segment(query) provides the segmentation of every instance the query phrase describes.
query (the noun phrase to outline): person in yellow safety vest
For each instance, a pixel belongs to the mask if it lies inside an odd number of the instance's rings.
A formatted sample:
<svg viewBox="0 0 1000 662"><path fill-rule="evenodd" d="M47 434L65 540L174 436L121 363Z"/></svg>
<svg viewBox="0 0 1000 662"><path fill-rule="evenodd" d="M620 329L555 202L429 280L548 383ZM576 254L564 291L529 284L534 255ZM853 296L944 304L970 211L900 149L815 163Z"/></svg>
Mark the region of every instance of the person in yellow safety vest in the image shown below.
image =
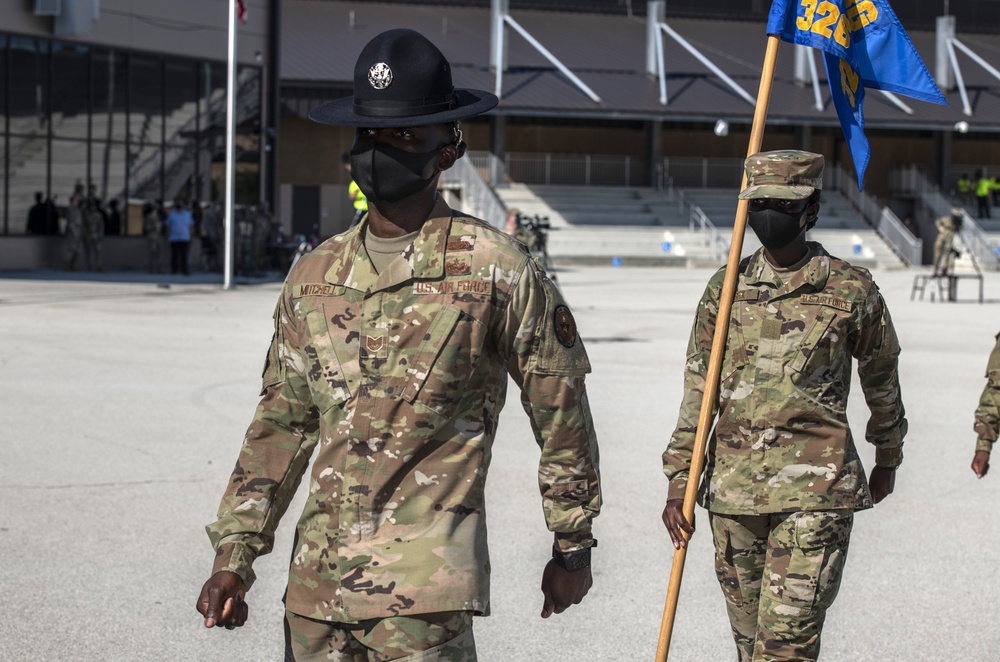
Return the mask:
<svg viewBox="0 0 1000 662"><path fill-rule="evenodd" d="M975 194L977 205L977 217L981 219L990 219L990 194L993 187L993 181L986 177L981 169L976 171Z"/></svg>
<svg viewBox="0 0 1000 662"><path fill-rule="evenodd" d="M973 183L967 174L963 173L959 177L956 183L956 190L959 199L962 205L970 205L972 201Z"/></svg>
<svg viewBox="0 0 1000 662"><path fill-rule="evenodd" d="M359 223L361 219L368 211L368 204L366 196L360 189L353 178L350 183L348 192L350 201L352 201L355 212L350 227L354 227Z"/></svg>

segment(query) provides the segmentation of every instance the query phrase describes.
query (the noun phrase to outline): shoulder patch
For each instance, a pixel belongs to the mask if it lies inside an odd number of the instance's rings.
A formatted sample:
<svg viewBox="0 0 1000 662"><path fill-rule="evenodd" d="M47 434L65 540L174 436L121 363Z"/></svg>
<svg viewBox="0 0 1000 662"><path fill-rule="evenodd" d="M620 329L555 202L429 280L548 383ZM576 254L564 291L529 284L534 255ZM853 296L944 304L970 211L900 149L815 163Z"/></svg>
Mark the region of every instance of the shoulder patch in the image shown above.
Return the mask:
<svg viewBox="0 0 1000 662"><path fill-rule="evenodd" d="M560 304L555 307L553 316L553 320L556 336L560 343L567 348L571 348L575 345L577 338L577 332L575 320L570 310L566 305Z"/></svg>
<svg viewBox="0 0 1000 662"><path fill-rule="evenodd" d="M588 374L591 369L582 338L580 338L574 318L555 284L542 272L537 272L545 301L544 315L538 317L535 326L536 336L532 352L533 356L529 364L529 370L541 374L570 376Z"/></svg>

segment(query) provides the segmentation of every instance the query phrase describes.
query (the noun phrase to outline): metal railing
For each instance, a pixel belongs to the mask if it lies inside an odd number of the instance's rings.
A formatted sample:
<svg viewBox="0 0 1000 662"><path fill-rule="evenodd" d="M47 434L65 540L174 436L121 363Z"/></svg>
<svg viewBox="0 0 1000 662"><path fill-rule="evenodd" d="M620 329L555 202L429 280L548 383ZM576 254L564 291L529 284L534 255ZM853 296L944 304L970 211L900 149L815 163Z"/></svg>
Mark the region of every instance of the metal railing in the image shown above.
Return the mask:
<svg viewBox="0 0 1000 662"><path fill-rule="evenodd" d="M674 157L663 157L663 176L665 181L670 181L675 188L715 188L738 189L742 180L744 167L744 159Z"/></svg>
<svg viewBox="0 0 1000 662"><path fill-rule="evenodd" d="M922 240L913 236L893 212L874 195L858 190L853 175L847 172L841 166L836 173L834 186L860 213L862 217L876 232L897 256L910 267L921 266L923 245Z"/></svg>
<svg viewBox="0 0 1000 662"><path fill-rule="evenodd" d="M951 209L955 207L954 201L942 193L939 188L931 183L927 178L915 165L890 171L889 184L892 192L909 194L919 198L931 211L935 217L950 215ZM960 236L974 262L983 268L994 271L1000 270L1000 257L997 253L997 246L989 238L975 220L963 209L963 224Z"/></svg>
<svg viewBox="0 0 1000 662"><path fill-rule="evenodd" d="M503 162L495 156L492 152L486 151L468 151L465 157L477 171L481 178L485 181L492 187L505 186L508 182L507 173Z"/></svg>
<svg viewBox="0 0 1000 662"><path fill-rule="evenodd" d="M679 191L678 196L678 203L680 212L685 214L685 206L689 215L689 230L698 232L702 244L709 247L711 251L712 258L721 262L725 261L729 253L730 243L712 222L705 212L697 205L687 201L683 191Z"/></svg>
<svg viewBox="0 0 1000 662"><path fill-rule="evenodd" d="M611 155L532 153L509 152L505 155L504 166L510 180L527 184L560 185L639 186L648 186L648 176L645 170L645 162L626 155Z"/></svg>
<svg viewBox="0 0 1000 662"><path fill-rule="evenodd" d="M893 212L887 206L884 207L874 228L879 235L909 267L918 267L922 264L923 243L921 239L914 237Z"/></svg>
<svg viewBox="0 0 1000 662"><path fill-rule="evenodd" d="M711 254L713 259L721 262L726 260L730 248L730 244L722 235L699 206L691 204L689 223L689 229L696 230L696 224L703 244L709 246L711 250Z"/></svg>
<svg viewBox="0 0 1000 662"><path fill-rule="evenodd" d="M506 220L506 209L493 190L486 182L480 173L479 166L470 159L462 158L457 161L453 167L443 172L440 182L443 188L455 192L460 198L461 203L459 206L462 211L486 221L495 227L503 230Z"/></svg>

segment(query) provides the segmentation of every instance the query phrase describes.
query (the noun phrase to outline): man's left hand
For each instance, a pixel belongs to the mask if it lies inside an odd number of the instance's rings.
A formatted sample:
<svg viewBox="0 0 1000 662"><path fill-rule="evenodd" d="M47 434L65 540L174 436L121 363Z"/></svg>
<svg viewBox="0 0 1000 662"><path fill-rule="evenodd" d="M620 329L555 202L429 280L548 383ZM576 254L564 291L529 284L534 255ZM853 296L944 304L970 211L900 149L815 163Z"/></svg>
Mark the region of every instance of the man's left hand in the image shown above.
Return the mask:
<svg viewBox="0 0 1000 662"><path fill-rule="evenodd" d="M872 470L869 480L869 485L873 501L876 505L893 492L896 471L894 470L876 466Z"/></svg>
<svg viewBox="0 0 1000 662"><path fill-rule="evenodd" d="M554 613L561 613L572 605L580 603L591 587L593 582L590 568L581 569L571 572L560 567L551 559L547 564L543 572L541 588L544 598L543 607L541 613L541 618L547 618Z"/></svg>

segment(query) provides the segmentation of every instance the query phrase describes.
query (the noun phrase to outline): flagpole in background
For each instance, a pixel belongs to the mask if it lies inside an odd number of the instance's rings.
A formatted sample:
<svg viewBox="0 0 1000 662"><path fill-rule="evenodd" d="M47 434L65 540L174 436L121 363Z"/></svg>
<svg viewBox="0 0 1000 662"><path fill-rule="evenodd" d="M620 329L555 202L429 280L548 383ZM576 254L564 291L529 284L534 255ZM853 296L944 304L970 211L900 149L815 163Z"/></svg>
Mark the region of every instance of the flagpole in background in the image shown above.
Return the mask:
<svg viewBox="0 0 1000 662"><path fill-rule="evenodd" d="M236 93L235 89L236 73L236 32L237 0L228 0L228 53L227 92L226 150L224 226L225 231L224 278L223 289L233 289L233 268L234 210L235 136L236 108Z"/></svg>
<svg viewBox="0 0 1000 662"><path fill-rule="evenodd" d="M711 429L716 396L728 332L731 309L735 293L747 217L748 201L739 199L723 287L721 294L692 457L683 505L683 514L688 523L693 523L696 497L704 464L708 437ZM766 50L747 153L748 157L760 151L768 108L779 41L777 35L768 35ZM686 545L675 550L656 654L656 662L666 662L675 618L687 549ZM740 190L747 186L745 170ZM690 537L682 531L686 540Z"/></svg>

